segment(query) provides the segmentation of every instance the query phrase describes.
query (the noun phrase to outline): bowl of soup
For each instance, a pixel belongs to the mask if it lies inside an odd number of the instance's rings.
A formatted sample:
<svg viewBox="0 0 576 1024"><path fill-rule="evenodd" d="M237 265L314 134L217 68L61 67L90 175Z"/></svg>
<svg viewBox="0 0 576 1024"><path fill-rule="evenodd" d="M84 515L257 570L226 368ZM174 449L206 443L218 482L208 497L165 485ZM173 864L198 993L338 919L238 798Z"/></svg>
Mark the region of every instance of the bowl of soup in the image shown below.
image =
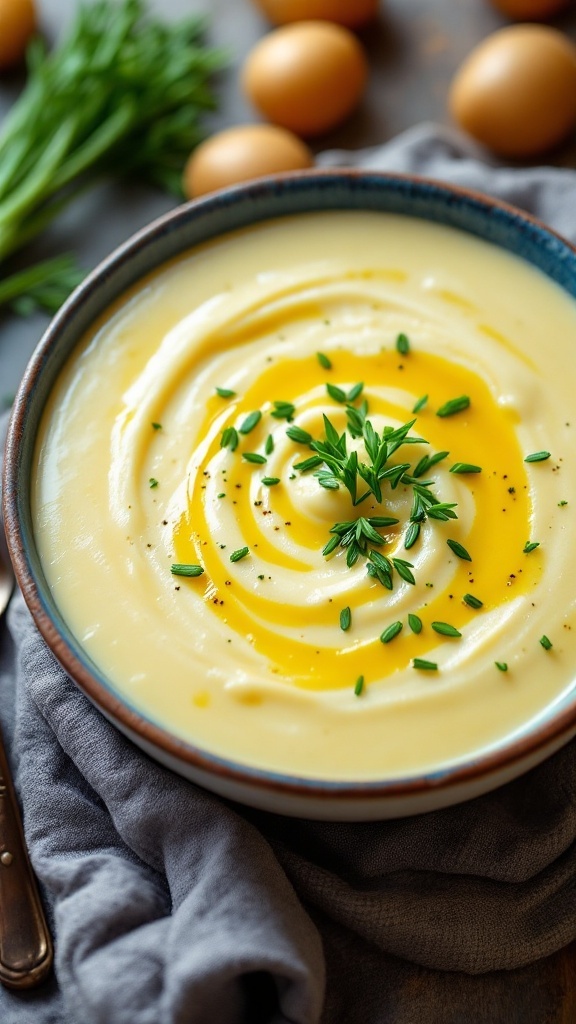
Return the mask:
<svg viewBox="0 0 576 1024"><path fill-rule="evenodd" d="M233 800L280 813L336 820L369 820L423 812L477 796L533 768L576 733L576 580L571 555L576 541L576 392L576 252L542 223L494 199L432 181L397 175L333 171L285 175L230 189L177 209L133 237L91 274L54 319L30 363L15 402L6 449L3 506L11 552L22 591L40 631L70 677L107 718L150 755L193 782Z"/></svg>

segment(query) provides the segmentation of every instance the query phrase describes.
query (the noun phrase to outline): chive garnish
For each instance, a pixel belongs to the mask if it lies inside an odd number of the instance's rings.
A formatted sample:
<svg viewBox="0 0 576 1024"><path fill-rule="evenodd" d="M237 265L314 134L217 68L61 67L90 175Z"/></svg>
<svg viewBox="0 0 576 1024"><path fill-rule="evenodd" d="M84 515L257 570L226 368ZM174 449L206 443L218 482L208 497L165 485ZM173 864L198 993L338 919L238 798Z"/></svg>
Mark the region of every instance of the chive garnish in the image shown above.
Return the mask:
<svg viewBox="0 0 576 1024"><path fill-rule="evenodd" d="M235 396L236 392L232 389L220 387L217 386L215 389L218 395L223 398L229 398Z"/></svg>
<svg viewBox="0 0 576 1024"><path fill-rule="evenodd" d="M362 391L364 387L364 382L359 382L353 385L346 396L346 401L350 403L354 402L358 398Z"/></svg>
<svg viewBox="0 0 576 1024"><path fill-rule="evenodd" d="M263 477L261 482L266 486L273 486L280 483L280 478L276 477L271 477L265 476L267 477Z"/></svg>
<svg viewBox="0 0 576 1024"><path fill-rule="evenodd" d="M418 413L424 408L427 403L428 399L428 395L422 395L416 402L412 409L412 413Z"/></svg>
<svg viewBox="0 0 576 1024"><path fill-rule="evenodd" d="M416 581L411 569L413 568L413 564L398 558L392 558L392 562L398 574L404 581L414 585Z"/></svg>
<svg viewBox="0 0 576 1024"><path fill-rule="evenodd" d="M533 542L527 541L524 546L523 553L529 553L535 549L540 546L540 542Z"/></svg>
<svg viewBox="0 0 576 1024"><path fill-rule="evenodd" d="M567 505L568 504L567 500L562 500L558 502L558 507L563 507Z"/></svg>
<svg viewBox="0 0 576 1024"><path fill-rule="evenodd" d="M420 658L414 658L412 662L413 669L416 669L428 671L437 671L438 667L437 663L424 659Z"/></svg>
<svg viewBox="0 0 576 1024"><path fill-rule="evenodd" d="M295 413L295 407L291 402L283 401L274 401L273 404L274 408L271 412L271 416L278 419L284 419L291 421Z"/></svg>
<svg viewBox="0 0 576 1024"><path fill-rule="evenodd" d="M474 474L482 472L482 468L476 465L467 463L457 462L450 468L449 472L456 474Z"/></svg>
<svg viewBox="0 0 576 1024"><path fill-rule="evenodd" d="M401 632L403 625L401 621L396 621L383 631L380 636L380 640L383 644L387 644L390 642Z"/></svg>
<svg viewBox="0 0 576 1024"><path fill-rule="evenodd" d="M450 455L448 451L440 451L431 456L426 455L422 457L415 467L412 473L413 477L420 477L427 473L432 467Z"/></svg>
<svg viewBox="0 0 576 1024"><path fill-rule="evenodd" d="M173 575L185 577L197 577L204 573L204 569L201 565L176 563L171 565L171 572Z"/></svg>
<svg viewBox="0 0 576 1024"><path fill-rule="evenodd" d="M418 539L420 532L421 526L420 522L411 522L405 535L404 548L408 551Z"/></svg>
<svg viewBox="0 0 576 1024"><path fill-rule="evenodd" d="M508 671L508 667L507 663L503 662L496 661L495 666L502 672L506 672Z"/></svg>
<svg viewBox="0 0 576 1024"><path fill-rule="evenodd" d="M547 651L551 649L553 645L549 638L544 634L539 641L542 647Z"/></svg>
<svg viewBox="0 0 576 1024"><path fill-rule="evenodd" d="M265 464L267 461L266 457L258 453L248 452L242 452L242 458L246 461L255 464Z"/></svg>
<svg viewBox="0 0 576 1024"><path fill-rule="evenodd" d="M544 461L551 457L551 453L547 451L540 451L527 455L524 460L526 463L530 463Z"/></svg>
<svg viewBox="0 0 576 1024"><path fill-rule="evenodd" d="M408 355L410 348L410 344L408 336L404 333L399 333L396 339L396 349L400 355Z"/></svg>
<svg viewBox="0 0 576 1024"><path fill-rule="evenodd" d="M162 424L158 422L152 422L151 425L153 430L157 431L162 429Z"/></svg>
<svg viewBox="0 0 576 1024"><path fill-rule="evenodd" d="M237 430L233 426L229 426L223 431L220 443L220 448L229 448L231 451L235 451L239 442L239 438Z"/></svg>
<svg viewBox="0 0 576 1024"><path fill-rule="evenodd" d="M469 397L464 395L448 401L436 411L436 415L442 418L450 416L465 410L470 407L470 401Z"/></svg>
<svg viewBox="0 0 576 1024"><path fill-rule="evenodd" d="M427 507L426 513L429 518L445 521L449 519L457 519L457 514L452 510L456 507L456 503L436 503Z"/></svg>
<svg viewBox="0 0 576 1024"><path fill-rule="evenodd" d="M261 410L255 410L246 417L238 429L241 434L247 434L252 431L259 422L262 416Z"/></svg>
<svg viewBox="0 0 576 1024"><path fill-rule="evenodd" d="M347 396L343 389L332 384L328 383L326 387L327 392L333 399L341 404L345 403L347 400Z"/></svg>
<svg viewBox="0 0 576 1024"><path fill-rule="evenodd" d="M422 631L422 620L417 615L413 613L409 613L408 618L408 622L409 626L413 633L418 634Z"/></svg>
<svg viewBox="0 0 576 1024"><path fill-rule="evenodd" d="M298 426L295 425L286 429L286 433L289 438L297 443L304 444L310 444L313 440L312 436L309 432Z"/></svg>
<svg viewBox="0 0 576 1024"><path fill-rule="evenodd" d="M230 562L236 562L242 559L249 554L249 549L246 545L245 547L235 550L230 556Z"/></svg>
<svg viewBox="0 0 576 1024"><path fill-rule="evenodd" d="M158 487L158 480L155 478L151 477L150 479L149 477L149 486L152 490L153 489Z"/></svg>
<svg viewBox="0 0 576 1024"><path fill-rule="evenodd" d="M484 606L481 600L470 594L466 594L463 598L464 603L470 607L474 609L478 609Z"/></svg>
<svg viewBox="0 0 576 1024"><path fill-rule="evenodd" d="M461 632L455 627L447 623L439 621L431 622L432 629L439 634L448 637L459 638L462 636Z"/></svg>
<svg viewBox="0 0 576 1024"><path fill-rule="evenodd" d="M364 677L365 676L361 675L357 678L354 689L355 696L360 696L363 690L364 686Z"/></svg>
<svg viewBox="0 0 576 1024"><path fill-rule="evenodd" d="M323 461L319 456L313 456L303 461L295 464L294 464L293 468L298 470L302 473L309 471L309 470L317 468L322 465Z"/></svg>
<svg viewBox="0 0 576 1024"><path fill-rule="evenodd" d="M458 542L451 539L447 539L447 544L453 552L458 557L464 560L471 561L473 560L467 550Z"/></svg>
<svg viewBox="0 0 576 1024"><path fill-rule="evenodd" d="M343 631L347 631L351 624L351 610L349 606L341 610L339 619L340 623L340 627Z"/></svg>
<svg viewBox="0 0 576 1024"><path fill-rule="evenodd" d="M317 352L316 356L319 363L323 368L328 370L332 368L332 364L329 358L325 354L321 352Z"/></svg>
<svg viewBox="0 0 576 1024"><path fill-rule="evenodd" d="M270 433L266 439L264 449L267 456L272 453L274 449L274 441L273 437Z"/></svg>

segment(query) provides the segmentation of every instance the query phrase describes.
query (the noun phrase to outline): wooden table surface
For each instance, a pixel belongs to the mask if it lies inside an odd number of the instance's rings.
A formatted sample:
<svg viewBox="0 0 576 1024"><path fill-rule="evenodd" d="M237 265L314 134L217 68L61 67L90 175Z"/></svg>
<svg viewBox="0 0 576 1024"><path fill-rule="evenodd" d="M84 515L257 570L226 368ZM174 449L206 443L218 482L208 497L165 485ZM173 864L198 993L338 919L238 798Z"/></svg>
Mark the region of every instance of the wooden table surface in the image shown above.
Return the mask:
<svg viewBox="0 0 576 1024"><path fill-rule="evenodd" d="M370 57L371 77L365 101L354 117L338 131L317 141L314 148L354 148L381 143L420 121L450 122L446 108L447 87L462 59L480 39L508 22L484 0L382 0L380 20L361 36ZM576 1024L576 944L548 959L519 970L477 977L446 975L421 969L399 995L406 1005L398 1007L398 1019L409 1024ZM172 205L171 199L142 190L105 187L84 199L29 256L41 257L62 249L75 249L88 269L133 231ZM258 119L239 92L237 71L245 54L268 26L248 0L156 0L150 5L167 17L179 17L193 10L207 10L211 26L211 38L231 52L231 65L219 84L220 107L209 123L212 129ZM0 321L0 398L15 389L27 359L47 321L39 316L23 321L8 318ZM77 3L70 0L37 0L46 34L54 37L70 17ZM22 82L17 77L0 84L0 118L15 97ZM571 141L546 161L576 168L576 141ZM576 4L571 13L552 22L576 40Z"/></svg>

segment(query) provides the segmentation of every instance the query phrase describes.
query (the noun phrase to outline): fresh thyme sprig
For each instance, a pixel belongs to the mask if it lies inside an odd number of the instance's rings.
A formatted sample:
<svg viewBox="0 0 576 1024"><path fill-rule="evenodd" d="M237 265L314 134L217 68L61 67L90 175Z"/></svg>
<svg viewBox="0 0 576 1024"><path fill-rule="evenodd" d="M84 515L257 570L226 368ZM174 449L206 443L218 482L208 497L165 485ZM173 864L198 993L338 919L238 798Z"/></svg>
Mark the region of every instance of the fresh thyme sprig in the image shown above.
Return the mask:
<svg viewBox="0 0 576 1024"><path fill-rule="evenodd" d="M444 522L457 519L456 502L441 502L431 488L434 480L422 478L450 454L447 450L422 456L413 467L411 461L394 461L394 457L403 446L428 443L427 439L409 434L416 422L415 417L397 427L386 426L378 433L368 416L368 402L364 398L359 406L352 404L361 396L364 385L360 382L347 389L331 384L326 385L327 393L346 410L347 427L340 433L327 414L323 415L324 437L319 439L293 421L296 410L292 402L273 400L270 416L287 420L286 436L296 444L309 447L314 454L294 464L293 468L301 473L313 471L320 487L334 491L344 485L355 508L371 496L380 504L384 501L384 484L394 491L399 485L412 488L412 504L404 540L405 550L409 550L418 540L425 520ZM399 524L399 519L391 516L360 516L353 519L335 523L329 531L330 537L321 552L326 558L340 548L346 550L346 566L353 567L361 557L366 559L366 573L391 591L395 574L403 581L414 586L413 564L402 558L388 557L379 551L389 540L378 531ZM236 427L229 426L223 430L220 445L233 451L238 447L240 436L250 433L262 418L262 410L254 410ZM466 395L440 409L440 415L450 415L470 405ZM454 554L465 560L471 560L469 553L457 541L450 539L446 542ZM348 451L348 435L353 439L362 439L367 461L361 459L356 449ZM267 457L255 452L242 452L243 461L264 465ZM473 473L481 469L469 463L455 463L450 472ZM265 454L270 454L275 445L271 434L265 443ZM277 477L262 477L262 483L268 486L280 482ZM359 494L359 480L367 486Z"/></svg>
<svg viewBox="0 0 576 1024"><path fill-rule="evenodd" d="M353 566L361 555L367 556L372 554L368 549L369 544L380 546L386 543L386 539L378 533L377 528L383 528L398 524L399 520L393 517L361 517L348 521L336 523L330 530L332 536L323 549L322 553L326 556L330 555L338 546L347 549L347 563L349 567Z"/></svg>

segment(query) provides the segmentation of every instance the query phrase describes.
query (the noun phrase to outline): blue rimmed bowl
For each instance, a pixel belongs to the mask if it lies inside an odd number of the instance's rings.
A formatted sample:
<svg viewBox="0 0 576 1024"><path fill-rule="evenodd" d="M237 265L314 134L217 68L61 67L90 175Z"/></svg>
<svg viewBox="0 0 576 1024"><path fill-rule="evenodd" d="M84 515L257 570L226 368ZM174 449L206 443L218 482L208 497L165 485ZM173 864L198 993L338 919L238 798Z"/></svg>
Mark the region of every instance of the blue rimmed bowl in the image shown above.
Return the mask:
<svg viewBox="0 0 576 1024"><path fill-rule="evenodd" d="M549 756L576 735L576 696L567 695L533 726L489 752L440 771L419 776L363 782L334 782L278 774L233 762L180 739L129 702L99 670L68 627L54 601L35 544L31 493L37 436L45 406L65 362L88 329L127 288L175 256L220 235L264 220L311 211L340 210L371 210L407 215L451 226L481 238L525 259L576 298L576 249L552 231L524 213L488 197L440 183L411 177L360 172L326 171L284 175L233 188L174 210L137 234L102 263L75 292L50 325L31 360L16 398L6 446L3 492L5 522L11 556L22 592L42 635L70 677L101 712L144 751L179 774L226 797L274 812L328 820L368 820L425 812L480 795L522 774Z"/></svg>

